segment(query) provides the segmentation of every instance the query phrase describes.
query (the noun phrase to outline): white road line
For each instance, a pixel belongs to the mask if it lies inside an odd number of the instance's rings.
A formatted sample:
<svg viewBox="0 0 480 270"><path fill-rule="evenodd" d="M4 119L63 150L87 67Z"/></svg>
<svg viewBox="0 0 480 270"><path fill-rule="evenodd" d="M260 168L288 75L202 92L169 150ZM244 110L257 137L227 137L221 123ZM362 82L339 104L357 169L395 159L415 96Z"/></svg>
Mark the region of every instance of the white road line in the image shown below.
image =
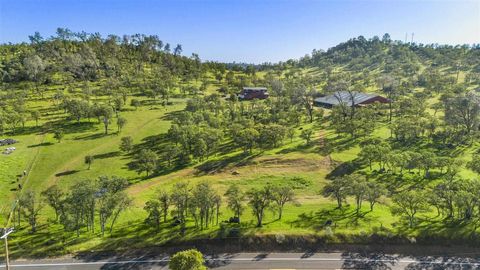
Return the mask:
<svg viewBox="0 0 480 270"><path fill-rule="evenodd" d="M435 265L441 264L450 265L461 265L480 266L480 262L467 262L445 261L418 261L414 260L376 259L359 259L351 258L353 259L343 258L267 258L260 259L250 258L219 258L205 259L208 261L222 261L229 262L227 261L258 262L293 261L297 262L310 261L317 262L326 261L342 261L347 262L351 261L368 263L369 262L400 263L436 264ZM169 262L169 259L158 259L156 260L135 260L113 261L78 262L50 263L15 264L11 264L11 267L37 267L60 266L92 265L117 264L136 264ZM6 265L0 265L2 268Z"/></svg>

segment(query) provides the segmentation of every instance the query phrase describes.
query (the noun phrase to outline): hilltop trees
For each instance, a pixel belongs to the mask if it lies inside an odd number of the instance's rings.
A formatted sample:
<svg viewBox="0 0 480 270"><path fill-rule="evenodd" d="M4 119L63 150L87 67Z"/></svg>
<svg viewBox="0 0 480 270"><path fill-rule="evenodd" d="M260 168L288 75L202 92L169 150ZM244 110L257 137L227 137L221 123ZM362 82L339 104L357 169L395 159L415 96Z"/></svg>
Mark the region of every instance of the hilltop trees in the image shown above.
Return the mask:
<svg viewBox="0 0 480 270"><path fill-rule="evenodd" d="M43 91L40 90L39 86L45 79L46 74L45 69L45 65L42 60L39 56L34 54L28 57L27 57L23 60L23 64L27 78L31 81L34 82L37 93L41 95L43 98Z"/></svg>
<svg viewBox="0 0 480 270"><path fill-rule="evenodd" d="M462 129L465 135L469 135L474 130L478 129L480 122L480 98L475 94L470 92L463 95L449 98L444 101L445 111L445 122L453 127L457 127Z"/></svg>
<svg viewBox="0 0 480 270"><path fill-rule="evenodd" d="M117 118L117 127L120 132L125 123L118 113L126 103L129 95L137 95L151 91L161 96L164 105L169 104L169 99L176 88L179 81L188 83L213 69L216 65L207 65L201 62L198 56L189 58L181 55L182 47L179 43L170 55L170 45L166 44L156 36L149 36L140 34L126 35L121 38L114 35L103 37L97 33L73 32L67 29L59 28L56 34L49 38L44 38L38 32L30 36L32 43L19 45L1 45L0 50L0 57L5 60L0 71L2 81L8 89L22 81L29 81L34 84L36 92L42 97L44 92L52 86L57 85L63 85L67 87L58 89L56 94L52 98L56 106L62 101L62 106L68 113L70 118L79 122L84 118L98 117L105 127L105 133L108 134L108 125L111 121L113 110ZM12 114L9 118L10 127L15 130L22 120L14 121L16 115ZM131 99L131 105L137 108L140 104L139 99ZM12 88L12 94L21 93L22 86ZM37 113L31 115L38 124ZM98 96L107 96L106 99L97 99ZM6 108L10 109L13 105L8 104ZM19 119L24 116L19 113Z"/></svg>
<svg viewBox="0 0 480 270"><path fill-rule="evenodd" d="M312 123L314 119L314 101L315 95L316 93L314 89L307 89L306 86L301 85L301 86L294 88L294 92L293 96L294 100L293 102L299 104L304 107L306 114L307 112L308 118L310 123Z"/></svg>

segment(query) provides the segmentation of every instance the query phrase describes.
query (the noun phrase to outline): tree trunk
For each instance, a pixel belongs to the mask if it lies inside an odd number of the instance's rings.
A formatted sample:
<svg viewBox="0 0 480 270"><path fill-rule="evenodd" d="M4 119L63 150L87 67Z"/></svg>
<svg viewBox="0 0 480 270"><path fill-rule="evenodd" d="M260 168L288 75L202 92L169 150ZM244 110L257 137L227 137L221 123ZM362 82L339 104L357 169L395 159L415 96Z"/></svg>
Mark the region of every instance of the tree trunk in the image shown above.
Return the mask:
<svg viewBox="0 0 480 270"><path fill-rule="evenodd" d="M105 224L106 220L105 222L104 218L101 217L101 222L100 220L101 224L101 229L102 237L104 236L105 230Z"/></svg>
<svg viewBox="0 0 480 270"><path fill-rule="evenodd" d="M389 102L389 121L391 124L393 111L392 105L392 102L393 101Z"/></svg>
<svg viewBox="0 0 480 270"><path fill-rule="evenodd" d="M109 231L110 235L111 233L112 235L113 227L121 211L121 209L120 209L118 210L117 210L112 220L111 225Z"/></svg>
<svg viewBox="0 0 480 270"><path fill-rule="evenodd" d="M262 227L263 213L259 212L257 215L257 227Z"/></svg>

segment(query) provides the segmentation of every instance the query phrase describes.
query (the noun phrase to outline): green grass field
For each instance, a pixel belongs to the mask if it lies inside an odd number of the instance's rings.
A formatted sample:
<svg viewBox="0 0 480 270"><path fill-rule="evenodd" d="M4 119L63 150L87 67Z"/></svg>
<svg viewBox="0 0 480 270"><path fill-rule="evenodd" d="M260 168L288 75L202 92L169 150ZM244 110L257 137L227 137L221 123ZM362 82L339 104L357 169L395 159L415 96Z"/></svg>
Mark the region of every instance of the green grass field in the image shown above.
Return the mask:
<svg viewBox="0 0 480 270"><path fill-rule="evenodd" d="M16 178L26 169L29 174L19 182L24 185L22 190L33 190L39 193L55 183L65 189L75 183L101 176L120 176L128 179L130 185L127 192L134 200L134 205L121 215L112 234L101 237L100 233L82 232L79 238L74 232L64 232L63 227L53 222L46 222L53 218L53 210L46 206L41 211L39 232L31 234L25 222L10 239L13 256L36 256L57 255L86 250L130 248L161 244L171 240L208 238L217 237L223 233L218 225L202 231L195 229L193 220L188 221L186 235L181 238L179 228L163 224L162 229L158 234L144 224L146 213L143 209L144 204L158 190L170 190L175 183L185 181L192 185L204 181L211 183L222 195L230 184L237 183L243 191L270 183L292 184L295 188L296 202L285 206L283 220L277 220L275 213L269 211L265 219L265 226L256 229L252 212L247 208L242 218L242 235L278 234L295 235L325 235L333 233L354 236L381 232L394 235L417 235L431 231L450 236L468 234L472 229L469 225L461 228L449 228L435 222L434 213L424 215L426 222L414 229L407 229L398 218L390 213L388 199L377 205L372 213L365 204L359 217L354 212L353 200L348 200L352 205L340 210L336 208L335 202L321 196L320 191L327 181L326 176L340 163L355 160L360 150L358 142L337 134L324 123L303 125L302 128L313 127L315 132L311 145L307 146L297 133L291 142L288 138L281 147L264 151L256 150L252 155L246 156L239 150L221 155L215 155L203 162L152 177L145 177L127 167L132 158L119 151L120 137L131 136L137 147L148 146L148 138L166 133L170 125L169 114L184 109L187 99L176 98L166 107L151 102L142 97L145 104L137 108L126 106L120 114L128 120L127 124L118 135L115 124L110 125L109 135L104 135L103 124L94 119L77 123L73 121L62 125L65 136L59 143L51 133L43 133L41 127L37 128L34 121L29 121L19 134L11 136L19 141L16 151L10 155L0 155L0 204L1 214L0 221L4 222L13 201L18 184ZM40 123L60 121L66 116L63 111L50 109L48 98L54 91L50 91L44 100L35 98L28 101L27 107L45 110L48 114ZM388 126L381 124L372 135L386 139L391 135ZM215 172L201 172L199 165L217 162L221 165ZM229 219L233 215L222 203L220 221ZM93 155L96 159L89 170L84 163L85 155ZM474 147L463 150L465 160L469 159ZM473 172L463 168L460 175L472 178ZM335 225L330 229L325 229L324 224L331 219ZM330 154L323 151L327 145L332 148ZM315 68L303 71L315 74ZM215 92L213 83L208 92Z"/></svg>

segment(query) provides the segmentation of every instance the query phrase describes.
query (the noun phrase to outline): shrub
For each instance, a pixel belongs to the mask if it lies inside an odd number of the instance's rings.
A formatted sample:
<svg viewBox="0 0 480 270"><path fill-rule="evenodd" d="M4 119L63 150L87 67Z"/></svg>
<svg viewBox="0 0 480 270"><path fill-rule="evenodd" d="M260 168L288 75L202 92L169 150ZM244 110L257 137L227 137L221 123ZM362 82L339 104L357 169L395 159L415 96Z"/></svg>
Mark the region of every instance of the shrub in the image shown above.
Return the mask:
<svg viewBox="0 0 480 270"><path fill-rule="evenodd" d="M198 251L194 249L182 251L173 255L169 263L169 268L172 270L204 270L208 269L204 266L204 260L202 254Z"/></svg>

